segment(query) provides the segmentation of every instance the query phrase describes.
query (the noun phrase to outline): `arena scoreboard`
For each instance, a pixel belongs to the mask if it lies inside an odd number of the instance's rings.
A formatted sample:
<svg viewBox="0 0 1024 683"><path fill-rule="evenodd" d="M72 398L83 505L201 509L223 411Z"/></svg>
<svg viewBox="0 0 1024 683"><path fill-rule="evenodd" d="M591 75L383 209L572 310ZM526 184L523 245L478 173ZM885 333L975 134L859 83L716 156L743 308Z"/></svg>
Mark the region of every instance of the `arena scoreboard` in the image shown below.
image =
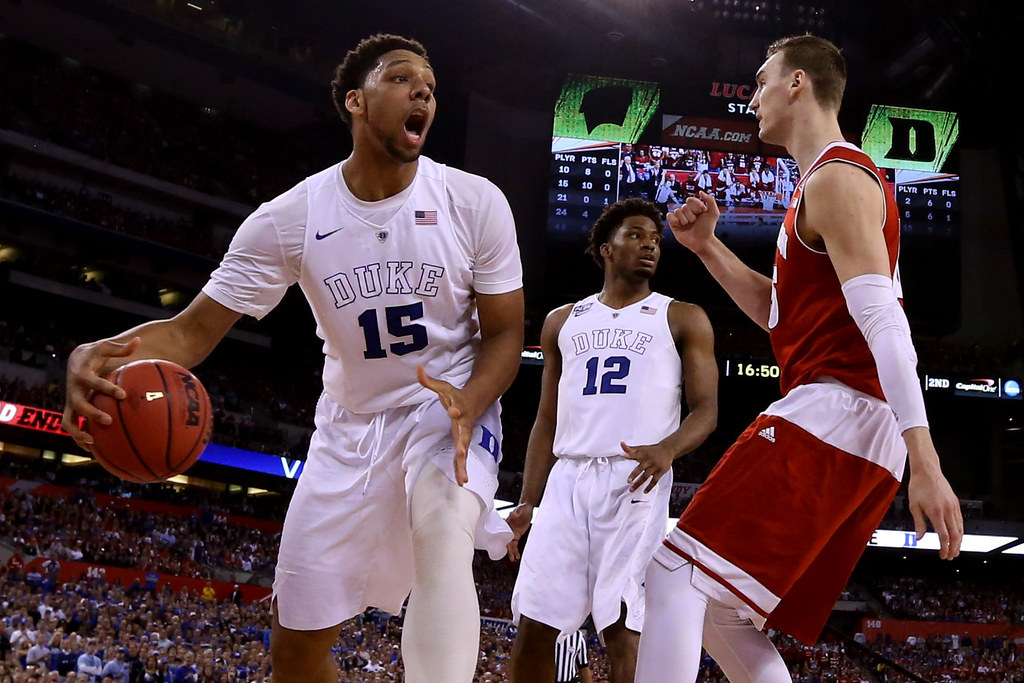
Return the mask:
<svg viewBox="0 0 1024 683"><path fill-rule="evenodd" d="M591 141L555 139L552 146L548 225L550 232L575 235L585 235L604 207L616 201L618 196L619 145L615 143L595 143Z"/></svg>
<svg viewBox="0 0 1024 683"><path fill-rule="evenodd" d="M901 170L895 172L897 203L900 209L901 230L905 233L924 233L940 235L953 235L957 233L960 225L960 182L958 176L950 174L939 174Z"/></svg>

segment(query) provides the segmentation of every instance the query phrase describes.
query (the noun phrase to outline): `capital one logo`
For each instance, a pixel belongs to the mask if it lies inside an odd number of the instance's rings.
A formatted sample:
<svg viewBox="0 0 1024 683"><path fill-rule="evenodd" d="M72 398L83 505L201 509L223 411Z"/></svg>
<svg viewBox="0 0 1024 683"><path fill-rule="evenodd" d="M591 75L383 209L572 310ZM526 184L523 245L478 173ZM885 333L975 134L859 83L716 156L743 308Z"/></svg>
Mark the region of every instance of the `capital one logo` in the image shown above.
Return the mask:
<svg viewBox="0 0 1024 683"><path fill-rule="evenodd" d="M862 136L862 148L879 167L931 172L940 172L959 135L959 122L957 113L877 105L872 105Z"/></svg>

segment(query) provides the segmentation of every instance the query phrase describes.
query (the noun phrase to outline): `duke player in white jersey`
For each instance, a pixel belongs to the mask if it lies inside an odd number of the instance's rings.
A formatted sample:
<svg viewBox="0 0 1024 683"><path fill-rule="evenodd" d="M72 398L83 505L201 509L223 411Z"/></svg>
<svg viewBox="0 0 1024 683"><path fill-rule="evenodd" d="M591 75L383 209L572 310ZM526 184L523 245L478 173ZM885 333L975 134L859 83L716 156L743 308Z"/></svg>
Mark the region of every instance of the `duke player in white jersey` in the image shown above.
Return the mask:
<svg viewBox="0 0 1024 683"><path fill-rule="evenodd" d="M161 357L191 367L202 361L242 315L264 316L296 282L309 302L325 347L324 392L318 404L308 459L285 520L274 590L273 663L276 683L337 681L338 669L330 654L342 622L373 605L397 614L410 594L403 633L403 655L408 683L470 683L479 651L479 612L471 565L474 547L486 549L494 559L503 555L512 534L493 509L501 435L497 401L517 372L523 336L522 275L512 216L503 194L485 179L440 165L419 155L435 113L435 76L421 44L398 36L378 35L361 42L337 69L332 86L336 108L353 133L353 155L262 206L244 222L219 268L189 307L171 320L147 323L115 337L78 347L69 358L65 428L86 449L92 437L77 428L76 419L111 421L88 402L91 392L125 395L102 377L114 368L137 358Z"/></svg>
<svg viewBox="0 0 1024 683"><path fill-rule="evenodd" d="M508 519L516 538L509 546L510 558L518 557L518 540L530 526L535 507L542 502L525 549L511 604L519 628L512 655L512 680L521 683L555 681L555 641L577 631L590 613L608 645L612 683L632 682L643 612L642 581L647 562L665 534L674 459L695 449L713 431L717 418L717 375L710 322L702 309L651 291L649 285L660 256L662 218L654 203L629 198L608 206L593 226L588 250L605 272L602 292L550 312L541 334L545 362L538 415L530 436L520 503ZM680 423L682 395L690 412Z"/></svg>

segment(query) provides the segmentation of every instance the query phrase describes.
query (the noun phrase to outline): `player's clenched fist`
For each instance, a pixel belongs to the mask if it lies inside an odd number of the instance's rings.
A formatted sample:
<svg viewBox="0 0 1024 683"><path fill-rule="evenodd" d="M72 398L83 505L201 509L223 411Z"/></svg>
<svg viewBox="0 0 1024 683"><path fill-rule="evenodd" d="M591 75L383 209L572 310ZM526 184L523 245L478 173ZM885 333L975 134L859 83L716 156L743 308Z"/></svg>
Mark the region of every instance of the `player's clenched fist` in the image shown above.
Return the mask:
<svg viewBox="0 0 1024 683"><path fill-rule="evenodd" d="M715 227L720 216L720 211L713 195L701 191L697 197L692 196L687 198L684 204L668 213L666 218L669 227L678 241L689 249L694 250L704 241L713 238Z"/></svg>

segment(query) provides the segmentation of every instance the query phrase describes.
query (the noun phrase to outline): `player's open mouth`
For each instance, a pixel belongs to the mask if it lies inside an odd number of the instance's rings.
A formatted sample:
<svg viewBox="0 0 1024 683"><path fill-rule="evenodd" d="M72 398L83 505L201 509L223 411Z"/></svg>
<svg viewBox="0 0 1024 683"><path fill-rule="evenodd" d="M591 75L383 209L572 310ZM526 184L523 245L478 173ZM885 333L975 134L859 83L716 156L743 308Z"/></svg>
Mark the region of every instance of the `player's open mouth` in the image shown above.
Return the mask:
<svg viewBox="0 0 1024 683"><path fill-rule="evenodd" d="M417 143L421 141L427 125L427 111L418 109L410 113L405 122L404 126L407 136L411 142Z"/></svg>

